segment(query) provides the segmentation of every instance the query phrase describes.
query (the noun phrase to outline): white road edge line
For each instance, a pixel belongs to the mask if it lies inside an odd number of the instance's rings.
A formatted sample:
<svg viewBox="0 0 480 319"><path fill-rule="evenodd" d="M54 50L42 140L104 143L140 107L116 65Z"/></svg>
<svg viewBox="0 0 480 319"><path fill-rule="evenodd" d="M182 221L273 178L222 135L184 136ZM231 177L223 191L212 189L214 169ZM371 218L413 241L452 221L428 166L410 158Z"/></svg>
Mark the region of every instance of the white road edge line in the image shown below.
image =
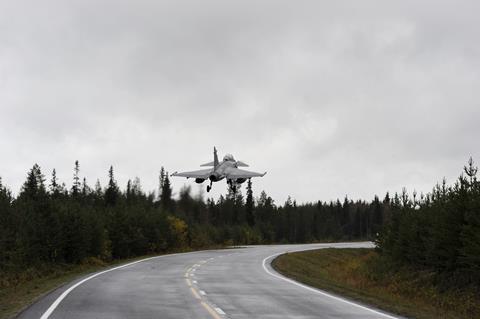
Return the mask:
<svg viewBox="0 0 480 319"><path fill-rule="evenodd" d="M181 253L165 255L151 257L133 262L123 265L119 266L96 273L80 281L63 292L50 306L40 318L41 319L48 319L49 317L67 295L76 288L81 285L87 281L92 279L100 275L116 270L123 268L142 262L154 259L165 257L173 256L181 254L185 254L198 253L199 251L195 252L187 253Z"/></svg>
<svg viewBox="0 0 480 319"><path fill-rule="evenodd" d="M338 297L325 292L318 289L313 288L293 280L272 272L268 269L266 265L266 261L284 253L279 253L268 256L264 259L262 263L263 268L268 274L272 276L290 283L308 290L315 293L331 298L335 300L343 302L371 312L382 316L388 318L395 319L399 318L384 313L364 306L347 300L343 298Z"/></svg>
<svg viewBox="0 0 480 319"><path fill-rule="evenodd" d="M222 309L218 307L214 307L215 311L221 315L226 315L226 314Z"/></svg>

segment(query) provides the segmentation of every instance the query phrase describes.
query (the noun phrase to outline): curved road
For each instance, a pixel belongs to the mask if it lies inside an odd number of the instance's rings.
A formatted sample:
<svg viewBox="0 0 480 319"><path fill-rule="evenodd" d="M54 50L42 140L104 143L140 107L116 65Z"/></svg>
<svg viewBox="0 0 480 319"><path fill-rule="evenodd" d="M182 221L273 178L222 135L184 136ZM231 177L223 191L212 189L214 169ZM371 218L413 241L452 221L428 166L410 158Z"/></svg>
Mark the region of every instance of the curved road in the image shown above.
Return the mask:
<svg viewBox="0 0 480 319"><path fill-rule="evenodd" d="M400 318L360 304L305 286L281 276L270 267L271 260L280 253L329 247L346 248L372 247L370 243L359 243L253 246L235 249L214 250L159 256L117 267L81 278L48 294L20 314L19 318L146 318L206 318L210 319L231 318L279 318Z"/></svg>

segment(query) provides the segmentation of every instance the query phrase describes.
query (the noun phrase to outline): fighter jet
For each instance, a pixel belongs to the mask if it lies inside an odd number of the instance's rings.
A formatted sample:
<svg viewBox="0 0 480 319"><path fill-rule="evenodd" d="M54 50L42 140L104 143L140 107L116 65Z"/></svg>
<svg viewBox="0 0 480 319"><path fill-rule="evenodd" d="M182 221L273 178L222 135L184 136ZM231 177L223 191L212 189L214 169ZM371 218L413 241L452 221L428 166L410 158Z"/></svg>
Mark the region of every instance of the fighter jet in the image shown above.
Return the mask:
<svg viewBox="0 0 480 319"><path fill-rule="evenodd" d="M236 161L231 154L226 154L224 157L222 162L219 162L216 149L214 146L214 161L200 165L203 167L214 167L212 168L194 171L177 173L179 172L175 172L170 176L176 176L190 178L195 178L195 182L200 184L209 178L210 183L207 187L207 193L212 189L212 183L217 182L223 179L226 179L227 183L231 189L235 192L237 188L237 186L243 183L248 179L255 177L262 177L267 173L258 173L240 169L237 167L248 167L248 165L241 161Z"/></svg>

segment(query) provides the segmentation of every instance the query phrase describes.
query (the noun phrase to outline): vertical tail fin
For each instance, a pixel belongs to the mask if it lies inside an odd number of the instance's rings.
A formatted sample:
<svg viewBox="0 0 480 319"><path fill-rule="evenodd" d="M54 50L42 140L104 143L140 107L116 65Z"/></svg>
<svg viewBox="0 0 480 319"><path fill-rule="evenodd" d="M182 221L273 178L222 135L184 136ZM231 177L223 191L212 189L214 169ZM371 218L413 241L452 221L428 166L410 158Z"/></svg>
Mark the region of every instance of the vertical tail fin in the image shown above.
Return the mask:
<svg viewBox="0 0 480 319"><path fill-rule="evenodd" d="M219 163L218 158L216 147L214 147L214 168L216 168L217 167Z"/></svg>

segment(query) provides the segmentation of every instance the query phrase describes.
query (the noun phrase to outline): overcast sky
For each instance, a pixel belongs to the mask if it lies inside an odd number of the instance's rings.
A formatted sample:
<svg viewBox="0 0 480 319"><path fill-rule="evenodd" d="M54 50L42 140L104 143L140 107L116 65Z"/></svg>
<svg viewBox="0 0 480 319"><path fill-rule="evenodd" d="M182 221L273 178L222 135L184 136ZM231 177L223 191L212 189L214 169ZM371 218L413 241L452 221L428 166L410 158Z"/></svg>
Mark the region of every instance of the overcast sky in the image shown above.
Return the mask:
<svg viewBox="0 0 480 319"><path fill-rule="evenodd" d="M60 178L70 187L74 160L80 160L82 174L92 186L98 177L105 186L109 166L113 164L120 187L124 188L128 178L140 177L144 191L157 188L158 172L162 165L171 172L197 169L199 164L212 160L213 145L217 146L220 154L229 153L251 165L249 169L269 174L253 181L256 196L263 189L281 205L289 195L301 202L348 197L370 199L376 194L399 191L404 185L410 190L427 191L444 176L452 183L470 156L480 162L480 2L475 1L340 1L192 1L0 1L0 177L17 193L30 167L37 162L47 177L55 167ZM191 184L196 192L199 188L192 180L172 178L175 193L185 184ZM214 184L213 197L227 190L224 181Z"/></svg>

